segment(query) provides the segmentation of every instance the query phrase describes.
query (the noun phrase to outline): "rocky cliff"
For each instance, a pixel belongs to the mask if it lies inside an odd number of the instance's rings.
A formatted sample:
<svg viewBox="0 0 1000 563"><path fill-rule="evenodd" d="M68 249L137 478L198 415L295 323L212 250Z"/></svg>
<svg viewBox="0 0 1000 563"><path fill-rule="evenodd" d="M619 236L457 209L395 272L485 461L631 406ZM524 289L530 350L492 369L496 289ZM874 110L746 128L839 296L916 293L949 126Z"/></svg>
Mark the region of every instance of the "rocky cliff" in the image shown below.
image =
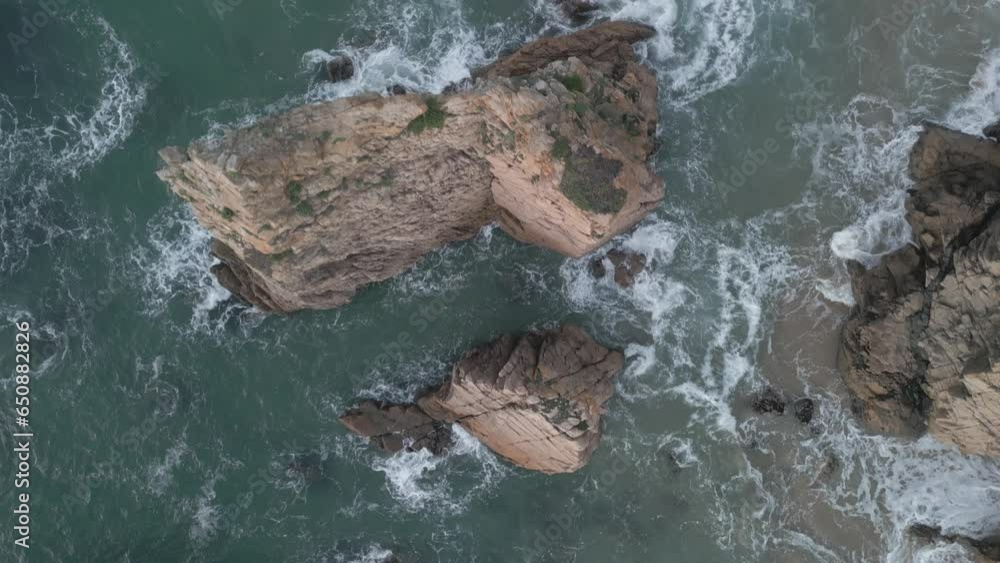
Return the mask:
<svg viewBox="0 0 1000 563"><path fill-rule="evenodd" d="M344 414L340 419L351 431L370 439L374 445L391 452L426 449L441 454L451 442L449 426L458 424L495 452L522 467L547 473L564 473L576 471L588 462L601 439L600 421L605 404L614 393L613 383L623 369L624 355L600 346L582 330L572 325L556 331L519 337L505 336L492 343L469 351L454 365L450 378L444 385L421 396L414 405L385 405L367 401Z"/></svg>
<svg viewBox="0 0 1000 563"><path fill-rule="evenodd" d="M842 356L846 369L846 383L857 399L858 412L876 430L912 436L928 431L942 441L954 444L966 452L1000 457L1000 215L1000 143L928 124L911 154L910 173L916 184L907 201L907 218L913 230L914 243L886 257L871 271L852 263L853 289L857 305L845 329Z"/></svg>
<svg viewBox="0 0 1000 563"><path fill-rule="evenodd" d="M651 71L638 62L631 45L655 34L648 26L618 22L604 24L563 37L542 39L475 73L474 77L443 95L361 96L301 107L229 133L219 142L196 142L185 150L171 147L160 152L165 165L158 174L174 192L189 202L199 222L215 235L216 274L222 285L264 310L285 311L334 308L349 302L361 287L399 274L437 247L472 237L485 225L495 221L514 238L571 256L586 255L635 224L662 200L664 186L646 162L654 149L657 120L657 80Z"/></svg>

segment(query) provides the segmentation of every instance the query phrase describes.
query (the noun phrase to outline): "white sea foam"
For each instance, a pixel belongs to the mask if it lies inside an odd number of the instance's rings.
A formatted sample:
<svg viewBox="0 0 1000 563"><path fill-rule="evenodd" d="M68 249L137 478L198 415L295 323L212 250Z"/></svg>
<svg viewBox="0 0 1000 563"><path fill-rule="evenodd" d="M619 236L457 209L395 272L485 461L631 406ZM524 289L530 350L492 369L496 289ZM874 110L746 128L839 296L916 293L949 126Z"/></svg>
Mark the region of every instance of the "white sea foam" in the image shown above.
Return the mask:
<svg viewBox="0 0 1000 563"><path fill-rule="evenodd" d="M100 56L104 63L101 73L103 81L94 103L75 99L65 102L53 101L48 108L50 116L37 118L35 112L22 113L7 95L0 93L0 154L4 155L6 166L0 166L0 183L6 187L0 195L0 272L12 272L22 267L33 247L49 245L57 239L70 235L81 237L87 235L87 228L71 224L53 224L45 210L56 204L49 187L68 177L74 177L101 160L131 134L138 113L146 101L146 87L137 76L138 65L131 51L104 19L90 15L76 15L74 29L86 37L101 36Z"/></svg>
<svg viewBox="0 0 1000 563"><path fill-rule="evenodd" d="M976 72L969 82L969 92L950 109L944 120L950 127L972 134L978 135L986 125L996 122L1000 117L1000 48L996 48L984 54Z"/></svg>
<svg viewBox="0 0 1000 563"><path fill-rule="evenodd" d="M314 83L306 97L309 101L327 100L367 92L382 92L394 85L401 85L412 91L437 93L447 86L469 77L471 69L488 63L517 32L511 28L488 30L484 33L477 32L466 20L461 2L451 0L443 2L424 3L393 0L367 4L352 12L349 16L353 29L369 30L371 45L358 46L347 42L332 50L313 49L302 56L302 73L313 76L319 65L340 54L349 56L355 63L355 75L346 81L335 84L320 80Z"/></svg>
<svg viewBox="0 0 1000 563"><path fill-rule="evenodd" d="M458 425L453 425L455 442L445 456L436 456L426 450L411 452L403 451L388 457L381 456L374 458L372 468L385 474L387 489L394 499L410 512L431 511L446 514L458 514L466 509L470 501L494 490L511 470L476 439Z"/></svg>
<svg viewBox="0 0 1000 563"><path fill-rule="evenodd" d="M753 38L757 13L754 3L749 0L697 0L685 10L682 18L675 0L605 0L606 14L612 18L639 21L657 28L658 35L652 40L650 54L653 62L660 68L670 68L662 73L670 92L668 98L672 104L685 105L695 101L734 82L753 64L755 57Z"/></svg>
<svg viewBox="0 0 1000 563"><path fill-rule="evenodd" d="M178 467L189 450L183 435L165 454L163 458L160 462L154 464L147 468L147 485L153 494L157 496L163 496L173 483L173 470Z"/></svg>

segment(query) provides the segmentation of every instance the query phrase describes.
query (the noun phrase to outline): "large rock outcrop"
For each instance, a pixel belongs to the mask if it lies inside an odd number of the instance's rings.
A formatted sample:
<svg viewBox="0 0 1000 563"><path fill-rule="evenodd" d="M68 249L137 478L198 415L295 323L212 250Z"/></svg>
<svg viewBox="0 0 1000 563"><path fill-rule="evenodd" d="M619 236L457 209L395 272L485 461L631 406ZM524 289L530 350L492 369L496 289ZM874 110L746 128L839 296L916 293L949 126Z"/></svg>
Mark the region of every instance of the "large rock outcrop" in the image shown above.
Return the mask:
<svg viewBox="0 0 1000 563"><path fill-rule="evenodd" d="M871 271L852 263L857 305L845 329L842 360L846 365L846 383L856 398L861 416L876 430L912 436L926 431L968 453L1000 456L1000 215L1000 143L928 124L911 155L910 172L916 184L907 202L907 217L912 229L915 243L886 257Z"/></svg>
<svg viewBox="0 0 1000 563"><path fill-rule="evenodd" d="M425 449L440 453L451 440L443 435L442 425L458 424L495 452L522 467L551 474L573 472L585 465L601 440L600 422L605 404L613 394L615 380L623 368L623 355L599 345L580 328L567 325L557 331L519 337L505 336L490 344L470 350L453 366L451 377L444 385L421 396L414 405L382 405L368 401L344 414L340 420L352 431L371 440L373 444L390 452Z"/></svg>
<svg viewBox="0 0 1000 563"><path fill-rule="evenodd" d="M223 262L215 271L224 286L262 309L281 311L334 308L348 303L361 287L399 274L439 246L473 237L483 226L495 221L514 238L571 256L586 255L637 223L663 199L663 184L646 163L655 146L657 123L657 82L651 70L639 63L631 45L654 35L652 27L615 21L566 36L539 40L486 68L448 94L439 96L403 95L387 97L372 94L301 107L229 133L222 140L195 143L186 150L164 148L159 176L191 205L199 222L217 238L215 253Z"/></svg>

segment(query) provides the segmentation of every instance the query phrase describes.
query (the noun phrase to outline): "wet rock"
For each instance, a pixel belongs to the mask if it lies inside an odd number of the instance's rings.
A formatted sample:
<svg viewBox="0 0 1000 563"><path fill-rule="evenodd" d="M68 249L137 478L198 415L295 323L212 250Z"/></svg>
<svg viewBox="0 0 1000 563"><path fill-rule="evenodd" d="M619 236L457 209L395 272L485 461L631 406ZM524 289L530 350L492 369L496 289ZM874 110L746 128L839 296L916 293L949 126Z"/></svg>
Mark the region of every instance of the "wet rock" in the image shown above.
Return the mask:
<svg viewBox="0 0 1000 563"><path fill-rule="evenodd" d="M392 96L400 96L404 95L408 93L408 91L406 87L400 84L394 84L388 88L387 92Z"/></svg>
<svg viewBox="0 0 1000 563"><path fill-rule="evenodd" d="M353 60L346 56L341 55L334 58L326 63L326 76L329 81L334 83L349 80L355 75L355 66Z"/></svg>
<svg viewBox="0 0 1000 563"><path fill-rule="evenodd" d="M809 424L814 417L815 411L815 402L809 398L800 398L794 402L794 412L797 419L804 424Z"/></svg>
<svg viewBox="0 0 1000 563"><path fill-rule="evenodd" d="M910 535L927 543L953 543L963 545L968 549L976 552L982 557L978 560L982 563L1000 562L1000 530L990 537L977 539L955 534L944 534L942 528L923 524L914 524L908 530Z"/></svg>
<svg viewBox="0 0 1000 563"><path fill-rule="evenodd" d="M1000 121L998 121L991 125L986 127L983 132L984 136L1000 143Z"/></svg>
<svg viewBox="0 0 1000 563"><path fill-rule="evenodd" d="M644 271L647 265L647 258L642 254L620 249L615 249L610 251L603 257L594 260L591 265L591 271L595 278L602 279L607 275L607 268L605 264L605 260L609 261L612 265L615 283L624 288L629 288L634 285L636 277Z"/></svg>
<svg viewBox="0 0 1000 563"><path fill-rule="evenodd" d="M664 197L663 183L649 164L658 117L656 76L636 56L632 43L652 36L656 31L641 24L616 22L530 43L439 96L366 94L319 104L309 104L230 132L216 143L195 142L185 151L165 148L159 177L190 204L198 221L219 241L221 265L214 270L223 286L259 308L281 312L341 307L351 301L361 288L397 276L439 247L474 237L485 226L495 222L513 238L577 258L591 253L642 220ZM609 106L629 120L606 120L596 112L597 105ZM625 70L620 82L608 79L614 69ZM347 72L346 60L336 67L338 77ZM547 85L545 95L534 88L541 81Z"/></svg>
<svg viewBox="0 0 1000 563"><path fill-rule="evenodd" d="M562 10L575 24L580 25L587 23L600 8L600 4L593 0L555 0Z"/></svg>
<svg viewBox="0 0 1000 563"><path fill-rule="evenodd" d="M566 326L553 332L528 334L520 337L505 336L492 343L470 350L453 367L450 379L440 387L421 396L416 405L394 406L395 412L387 417L385 407L369 403L352 410L341 419L351 430L363 436L381 438L375 444L392 451L403 442L397 437L418 430L415 437L424 436L429 428L458 424L493 451L522 467L551 474L573 472L587 464L601 438L601 415L614 390L614 381L622 371L624 358L622 354L599 345L579 327Z"/></svg>
<svg viewBox="0 0 1000 563"><path fill-rule="evenodd" d="M778 391L772 388L767 388L753 399L753 408L756 413L761 414L770 414L783 415L786 407L786 401L782 394Z"/></svg>
<svg viewBox="0 0 1000 563"><path fill-rule="evenodd" d="M837 455L830 453L827 457L825 462L819 473L819 480L828 484L833 479L840 470L841 466L841 462Z"/></svg>
<svg viewBox="0 0 1000 563"><path fill-rule="evenodd" d="M857 303L845 327L840 362L845 368L844 378L863 420L875 430L912 437L928 431L941 441L955 444L966 453L1000 456L1000 307L1000 187L1000 144L934 125L927 125L911 153L910 174L916 184L905 205L915 243L885 257L871 271L858 264L851 265L853 294Z"/></svg>
<svg viewBox="0 0 1000 563"><path fill-rule="evenodd" d="M369 438L373 445L392 454L403 450L412 451L426 449L437 455L444 453L452 443L453 439L450 425L433 419L416 405L396 405L379 403L375 401L364 401L341 416L340 421L351 431L363 437Z"/></svg>

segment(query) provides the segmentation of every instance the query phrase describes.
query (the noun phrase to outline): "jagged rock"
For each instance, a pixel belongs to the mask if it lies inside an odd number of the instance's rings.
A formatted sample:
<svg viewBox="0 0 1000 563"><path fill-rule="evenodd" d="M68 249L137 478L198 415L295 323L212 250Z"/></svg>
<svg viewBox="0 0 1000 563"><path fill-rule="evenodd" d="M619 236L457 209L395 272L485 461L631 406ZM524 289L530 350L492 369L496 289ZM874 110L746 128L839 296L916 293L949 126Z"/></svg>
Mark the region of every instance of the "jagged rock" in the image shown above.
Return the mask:
<svg viewBox="0 0 1000 563"><path fill-rule="evenodd" d="M397 276L439 246L473 237L484 226L495 221L514 238L576 257L587 255L636 224L663 199L663 184L646 162L653 149L657 120L657 80L650 69L639 63L630 43L653 36L654 30L641 24L607 23L563 37L543 39L480 71L462 88L443 96L404 95L387 97L371 94L304 106L226 134L221 140L195 142L185 151L164 148L159 176L191 205L198 221L229 249L217 273L229 288L250 302L275 311L334 308L347 304L361 287Z"/></svg>
<svg viewBox="0 0 1000 563"><path fill-rule="evenodd" d="M853 290L857 304L845 328L841 357L847 386L856 398L862 418L878 431L914 436L928 430L938 439L955 444L964 452L1000 456L1000 218L1000 144L933 125L928 125L912 151L910 172L917 185L907 201L907 215L916 243L888 256L869 272L859 265L852 265Z"/></svg>
<svg viewBox="0 0 1000 563"><path fill-rule="evenodd" d="M957 543L980 554L979 563L987 563L1000 562L1000 534L984 539L976 539L954 534L943 534L941 528L923 524L916 524L909 527L908 531L912 536L928 543Z"/></svg>
<svg viewBox="0 0 1000 563"><path fill-rule="evenodd" d="M793 404L795 416L802 424L808 424L813 420L815 413L815 402L809 398L800 398Z"/></svg>
<svg viewBox="0 0 1000 563"><path fill-rule="evenodd" d="M786 401L782 394L778 391L772 388L767 388L754 398L752 407L759 414L770 414L783 415L786 407Z"/></svg>
<svg viewBox="0 0 1000 563"><path fill-rule="evenodd" d="M600 9L600 5L596 2L592 0L555 0L562 10L574 23L579 24L585 23Z"/></svg>
<svg viewBox="0 0 1000 563"><path fill-rule="evenodd" d="M353 60L346 56L337 56L326 63L326 71L327 79L331 82L339 82L351 79L355 73L355 66Z"/></svg>
<svg viewBox="0 0 1000 563"><path fill-rule="evenodd" d="M399 452L404 449L411 451L426 449L435 454L442 454L452 443L453 438L450 426L433 419L415 405L393 405L383 404L373 401L364 401L341 416L340 421L351 431L370 440L372 444L391 453Z"/></svg>
<svg viewBox="0 0 1000 563"><path fill-rule="evenodd" d="M609 350L598 344L578 327L566 326L556 331L519 337L505 336L490 344L470 350L454 365L450 379L443 386L420 397L416 406L409 406L423 429L433 421L460 425L493 451L522 467L551 474L573 472L585 465L601 440L600 418L614 390L613 383L623 368L624 358L620 352ZM370 437L383 431L382 410L362 407L351 411L342 419L352 431Z"/></svg>
<svg viewBox="0 0 1000 563"><path fill-rule="evenodd" d="M399 96L404 95L408 93L408 91L406 87L400 84L395 84L388 88L388 93L393 96Z"/></svg>
<svg viewBox="0 0 1000 563"><path fill-rule="evenodd" d="M998 142L1000 142L1000 121L986 127L983 132L984 136L985 136Z"/></svg>
<svg viewBox="0 0 1000 563"><path fill-rule="evenodd" d="M604 257L595 259L591 264L593 276L602 280L607 274L607 268L604 263L605 259L609 261L613 270L615 283L624 288L629 288L634 285L636 277L644 271L647 265L647 259L643 254L617 249L608 252Z"/></svg>

